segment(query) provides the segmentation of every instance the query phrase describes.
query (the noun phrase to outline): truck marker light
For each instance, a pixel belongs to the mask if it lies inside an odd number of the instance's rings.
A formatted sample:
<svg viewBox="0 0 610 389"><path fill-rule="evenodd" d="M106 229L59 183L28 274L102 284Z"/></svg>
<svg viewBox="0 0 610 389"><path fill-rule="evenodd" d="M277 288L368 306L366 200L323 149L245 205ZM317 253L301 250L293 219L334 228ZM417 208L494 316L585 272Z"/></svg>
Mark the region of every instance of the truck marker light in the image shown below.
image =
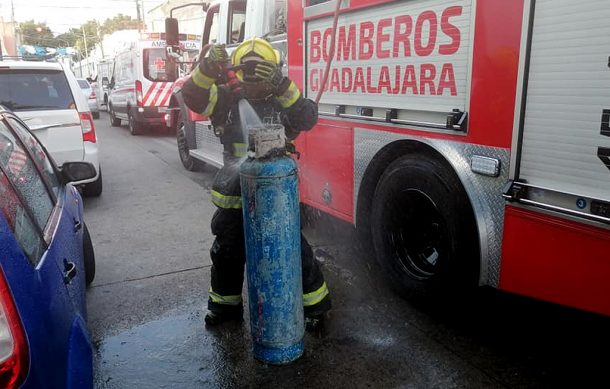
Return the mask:
<svg viewBox="0 0 610 389"><path fill-rule="evenodd" d="M471 170L476 173L492 177L498 177L500 173L501 160L484 156L474 155L471 158Z"/></svg>

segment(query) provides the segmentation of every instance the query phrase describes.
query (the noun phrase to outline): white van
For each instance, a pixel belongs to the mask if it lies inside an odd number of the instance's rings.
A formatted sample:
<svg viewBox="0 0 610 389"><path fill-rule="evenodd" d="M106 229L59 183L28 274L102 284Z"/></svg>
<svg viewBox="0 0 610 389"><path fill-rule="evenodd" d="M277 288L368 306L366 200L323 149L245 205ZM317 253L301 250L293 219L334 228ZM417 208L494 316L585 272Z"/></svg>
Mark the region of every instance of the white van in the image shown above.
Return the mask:
<svg viewBox="0 0 610 389"><path fill-rule="evenodd" d="M173 67L167 67L164 33L143 33L140 40L132 43L125 49L116 54L113 71L109 86L108 110L112 126L120 126L122 120L128 121L130 133L136 136L149 126L165 126L165 115L171 95L172 84L177 79L177 69ZM200 50L200 36L181 34L180 39L181 46L186 50Z"/></svg>

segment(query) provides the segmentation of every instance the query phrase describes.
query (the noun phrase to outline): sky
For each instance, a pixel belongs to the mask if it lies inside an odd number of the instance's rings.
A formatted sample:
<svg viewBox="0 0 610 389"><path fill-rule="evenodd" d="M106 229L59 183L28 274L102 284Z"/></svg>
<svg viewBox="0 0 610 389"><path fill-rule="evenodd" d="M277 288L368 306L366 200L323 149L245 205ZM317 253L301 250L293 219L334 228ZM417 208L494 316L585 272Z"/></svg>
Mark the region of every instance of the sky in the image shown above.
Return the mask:
<svg viewBox="0 0 610 389"><path fill-rule="evenodd" d="M21 22L32 19L38 22L45 22L55 34L60 34L89 20L95 19L101 22L120 13L136 18L136 0L12 0L14 7L15 20ZM10 20L11 14L11 0L0 0L0 13L6 20ZM165 2L164 0L144 0L144 11L146 12L158 5Z"/></svg>

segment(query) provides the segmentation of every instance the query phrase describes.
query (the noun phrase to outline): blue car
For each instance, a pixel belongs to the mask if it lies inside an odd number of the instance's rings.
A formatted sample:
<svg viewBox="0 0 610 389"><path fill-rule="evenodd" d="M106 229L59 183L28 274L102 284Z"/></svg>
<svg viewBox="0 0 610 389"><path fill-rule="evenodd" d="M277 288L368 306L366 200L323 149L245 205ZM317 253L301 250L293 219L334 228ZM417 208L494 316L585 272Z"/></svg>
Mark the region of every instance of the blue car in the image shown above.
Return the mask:
<svg viewBox="0 0 610 389"><path fill-rule="evenodd" d="M93 280L95 269L93 246L83 218L82 200L77 190L70 183L95 176L95 166L85 162L66 162L59 170L41 145L17 117L0 107L0 388L92 388L93 372L92 347L86 320L85 288Z"/></svg>

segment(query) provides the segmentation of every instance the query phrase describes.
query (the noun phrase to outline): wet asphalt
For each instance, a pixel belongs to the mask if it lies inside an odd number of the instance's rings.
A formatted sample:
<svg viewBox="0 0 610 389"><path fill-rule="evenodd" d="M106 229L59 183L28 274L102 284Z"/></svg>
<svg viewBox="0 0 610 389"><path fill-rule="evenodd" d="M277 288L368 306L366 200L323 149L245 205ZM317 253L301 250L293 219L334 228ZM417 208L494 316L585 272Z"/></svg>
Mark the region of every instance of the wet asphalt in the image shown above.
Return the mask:
<svg viewBox="0 0 610 389"><path fill-rule="evenodd" d="M609 387L610 319L483 288L468 299L445 307L433 307L425 303L404 300L392 290L373 258L360 248L352 226L309 210L304 230L321 262L334 304L324 330L306 334L304 357L289 366L268 366L253 359L247 312L243 323L231 323L219 329L205 329L203 319L211 265L208 252L213 240L208 226L214 209L208 192L216 170L207 166L197 173L184 170L179 160L174 136L158 130L133 138L124 127L112 128L104 112L95 122L101 149L104 189L101 198L85 198L85 218L94 242L97 267L96 279L87 294L90 328L95 349L95 388L325 388L470 388Z"/></svg>

